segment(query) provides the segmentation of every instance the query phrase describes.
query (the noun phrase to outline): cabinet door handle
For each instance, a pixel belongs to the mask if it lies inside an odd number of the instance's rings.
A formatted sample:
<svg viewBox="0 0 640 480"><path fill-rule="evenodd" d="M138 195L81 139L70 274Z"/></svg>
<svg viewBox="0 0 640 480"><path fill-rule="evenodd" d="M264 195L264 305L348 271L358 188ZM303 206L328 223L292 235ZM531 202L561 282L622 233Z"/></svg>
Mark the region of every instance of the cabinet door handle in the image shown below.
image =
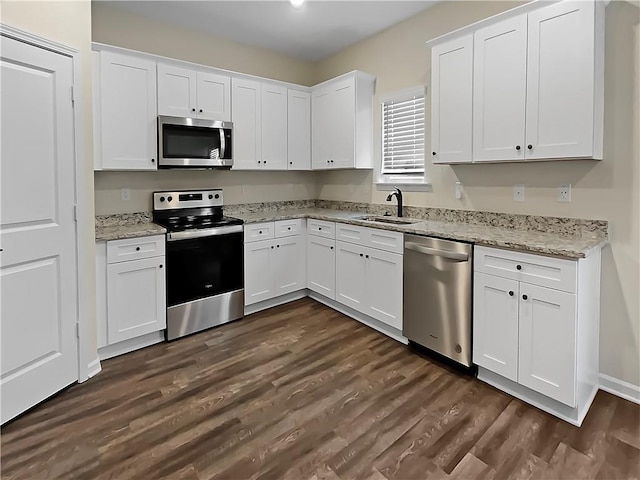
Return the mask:
<svg viewBox="0 0 640 480"><path fill-rule="evenodd" d="M524 300L527 300L528 298L528 297L526 294L522 296L523 301Z"/></svg>
<svg viewBox="0 0 640 480"><path fill-rule="evenodd" d="M510 291L508 292L509 296L514 296L514 292L512 291Z"/></svg>
<svg viewBox="0 0 640 480"><path fill-rule="evenodd" d="M516 269L520 271L521 269L522 271L522 266L520 265L516 265Z"/></svg>
<svg viewBox="0 0 640 480"><path fill-rule="evenodd" d="M516 145L515 149L518 151L522 150L521 149L521 146L520 145Z"/></svg>

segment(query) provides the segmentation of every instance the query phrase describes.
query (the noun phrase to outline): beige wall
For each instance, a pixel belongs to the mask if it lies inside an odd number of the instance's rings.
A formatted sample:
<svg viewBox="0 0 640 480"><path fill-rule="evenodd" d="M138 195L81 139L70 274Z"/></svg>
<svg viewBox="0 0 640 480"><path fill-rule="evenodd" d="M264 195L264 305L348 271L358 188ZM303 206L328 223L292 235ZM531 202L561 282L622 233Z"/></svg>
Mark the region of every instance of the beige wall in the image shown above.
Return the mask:
<svg viewBox="0 0 640 480"><path fill-rule="evenodd" d="M79 229L80 315L82 340L80 357L85 366L97 358L95 319L95 260L93 160L92 153L92 104L91 59L91 8L89 0L75 1L39 1L33 2L11 1L3 1L0 6L0 19L2 23L76 49L80 51L81 85L82 96L79 103L82 107L83 123L84 130L80 132L83 151L79 153L79 159L82 163L79 167L80 180L77 194L80 207Z"/></svg>
<svg viewBox="0 0 640 480"><path fill-rule="evenodd" d="M433 193L406 193L406 203L410 205L602 219L610 220L611 246L603 254L601 327L601 372L640 385L640 238L639 234L640 214L639 182L640 170L640 63L640 2L613 1L606 9L605 159L601 161L562 161L546 163L450 166L427 165L428 175L433 185ZM444 2L376 36L341 52L318 64L318 82L356 68L378 76L375 105L379 105L380 96L418 85L426 85L429 99L430 81L430 50L424 45L425 41L511 7L511 2ZM378 192L372 184L378 172L324 172L320 179L320 198L385 203L386 192ZM555 199L557 185L567 182L573 185L572 203L558 203ZM376 150L376 165L380 163L380 112L376 107L374 121L374 138ZM518 204L512 200L512 186L519 183L526 184L526 201ZM459 180L464 184L465 194L462 200L455 200L454 185Z"/></svg>
<svg viewBox="0 0 640 480"><path fill-rule="evenodd" d="M102 3L92 3L92 29L93 41L249 74L305 85L312 85L315 75L315 64L289 58L274 52L241 44L184 28L145 18L135 14L118 10ZM155 190L177 188L219 187L224 189L226 203L240 203L268 201L313 199L317 196L316 180L312 173L298 172L242 172L212 171L182 172L173 170L149 173L135 172L96 172L95 177L95 206L97 214L149 211L151 207L151 192ZM125 202L121 200L120 190L123 186L131 189L131 199Z"/></svg>

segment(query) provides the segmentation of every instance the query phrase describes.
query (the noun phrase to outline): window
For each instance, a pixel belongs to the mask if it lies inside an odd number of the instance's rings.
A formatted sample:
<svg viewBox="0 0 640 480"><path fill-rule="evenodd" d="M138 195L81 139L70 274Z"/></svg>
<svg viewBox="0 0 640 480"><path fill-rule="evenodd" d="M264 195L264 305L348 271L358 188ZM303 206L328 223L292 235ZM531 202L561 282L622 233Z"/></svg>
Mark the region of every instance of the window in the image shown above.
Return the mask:
<svg viewBox="0 0 640 480"><path fill-rule="evenodd" d="M383 179L389 182L396 180L400 183L407 181L424 181L425 165L424 151L425 109L425 95L424 86L394 95L383 100L382 105L382 159L381 172Z"/></svg>

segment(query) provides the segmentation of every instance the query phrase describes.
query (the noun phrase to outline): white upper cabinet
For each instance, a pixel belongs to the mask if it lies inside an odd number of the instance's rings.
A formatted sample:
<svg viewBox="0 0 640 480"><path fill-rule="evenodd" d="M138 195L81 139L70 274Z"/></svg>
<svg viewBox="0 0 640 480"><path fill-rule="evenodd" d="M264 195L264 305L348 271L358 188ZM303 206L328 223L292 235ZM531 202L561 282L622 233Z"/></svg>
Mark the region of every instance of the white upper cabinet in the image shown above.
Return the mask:
<svg viewBox="0 0 640 480"><path fill-rule="evenodd" d="M526 83L527 15L521 15L479 30L474 33L474 70L473 93L473 161L520 160L524 158Z"/></svg>
<svg viewBox="0 0 640 480"><path fill-rule="evenodd" d="M165 64L158 64L158 114L163 115L200 118L205 119L227 121L231 119L230 104L230 78L227 76L198 71Z"/></svg>
<svg viewBox="0 0 640 480"><path fill-rule="evenodd" d="M526 158L531 160L570 157L585 157L602 158L602 154L603 50L602 2L566 1L531 12L528 16L528 30L529 34L527 84L526 136L527 145Z"/></svg>
<svg viewBox="0 0 640 480"><path fill-rule="evenodd" d="M155 170L157 166L156 115L156 61L105 51L100 54L99 71L99 104L95 107L100 127L100 164L103 169L136 170Z"/></svg>
<svg viewBox="0 0 640 480"><path fill-rule="evenodd" d="M263 83L261 94L261 108L262 112L261 117L262 121L261 130L262 154L262 161L261 166L266 169L273 170L286 170L288 165L287 160L287 107L288 95L287 88L282 86L271 84Z"/></svg>
<svg viewBox="0 0 640 480"><path fill-rule="evenodd" d="M372 118L374 77L361 72L353 72L320 84L312 89L312 169L373 168L373 122Z"/></svg>
<svg viewBox="0 0 640 480"><path fill-rule="evenodd" d="M260 82L238 78L234 78L232 82L232 119L234 126L233 158L234 162L233 169L237 170L246 169L251 170L258 169L262 164L261 137L261 101L262 87Z"/></svg>
<svg viewBox="0 0 640 480"><path fill-rule="evenodd" d="M287 152L288 162L288 169L293 170L309 170L311 167L311 94L304 91L289 89L288 94Z"/></svg>
<svg viewBox="0 0 640 480"><path fill-rule="evenodd" d="M472 102L473 80L473 35L469 34L463 37L434 46L432 50L432 86L431 93L432 97L431 116L432 140L432 160L433 164L442 163L467 163L472 161Z"/></svg>
<svg viewBox="0 0 640 480"><path fill-rule="evenodd" d="M429 42L432 46L432 149L435 163L486 162L583 158L602 159L604 82L604 2L592 0L565 0L557 3L532 2ZM464 147L471 138L473 147L470 155L464 153ZM465 114L473 114L471 136ZM472 81L467 80L465 67L473 70ZM464 51L473 52L471 60L463 60ZM472 98L463 88L472 88Z"/></svg>

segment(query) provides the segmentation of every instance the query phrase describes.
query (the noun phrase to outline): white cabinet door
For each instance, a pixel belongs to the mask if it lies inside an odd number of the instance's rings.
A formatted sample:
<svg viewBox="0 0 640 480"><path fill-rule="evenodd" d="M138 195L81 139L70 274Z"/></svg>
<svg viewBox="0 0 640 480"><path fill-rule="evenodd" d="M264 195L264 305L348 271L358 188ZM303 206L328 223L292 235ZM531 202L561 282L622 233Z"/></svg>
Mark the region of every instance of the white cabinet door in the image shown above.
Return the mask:
<svg viewBox="0 0 640 480"><path fill-rule="evenodd" d="M432 163L470 163L472 159L472 104L473 82L473 35L469 34L463 37L432 47L432 88L431 92L432 102L431 111Z"/></svg>
<svg viewBox="0 0 640 480"><path fill-rule="evenodd" d="M261 131L262 167L269 170L287 170L287 88L266 83L262 84L261 97L261 114L262 122Z"/></svg>
<svg viewBox="0 0 640 480"><path fill-rule="evenodd" d="M352 77L336 83L332 87L330 94L329 105L329 138L327 139L330 150L329 155L330 168L351 168L355 167L355 124L356 120L355 115L355 79Z"/></svg>
<svg viewBox="0 0 640 480"><path fill-rule="evenodd" d="M187 69L164 64L158 64L157 69L158 77L157 81L158 87L158 114L163 115L183 117L196 117L196 72L192 70Z"/></svg>
<svg viewBox="0 0 640 480"><path fill-rule="evenodd" d="M312 93L312 166L313 170L330 168L331 141L331 127L332 129L330 114L330 90L327 88Z"/></svg>
<svg viewBox="0 0 640 480"><path fill-rule="evenodd" d="M542 287L520 283L519 329L519 357L518 382L523 385L572 407L576 406L576 295Z"/></svg>
<svg viewBox="0 0 640 480"><path fill-rule="evenodd" d="M528 48L526 135L527 148L526 159L570 157L588 157L593 155L594 123L594 61L596 54L594 50L594 20L595 2L565 1L530 12L528 16L529 41Z"/></svg>
<svg viewBox="0 0 640 480"><path fill-rule="evenodd" d="M344 242L336 241L336 290L335 299L339 302L356 310L363 313L368 313L366 293L366 260L365 255L366 247L364 247Z"/></svg>
<svg viewBox="0 0 640 480"><path fill-rule="evenodd" d="M262 164L261 159L261 83L254 81L234 78L232 82L232 120L234 124L234 149L233 156L234 162L233 169L238 170L246 169L251 170L260 168Z"/></svg>
<svg viewBox="0 0 640 480"><path fill-rule="evenodd" d="M275 243L273 267L272 269L274 282L274 296L282 295L306 288L306 243L303 236L298 235L276 239Z"/></svg>
<svg viewBox="0 0 640 480"><path fill-rule="evenodd" d="M230 77L206 72L197 72L196 84L197 86L197 100L196 105L198 118L223 121L231 121L231 102Z"/></svg>
<svg viewBox="0 0 640 480"><path fill-rule="evenodd" d="M480 273L474 271L473 362L513 381L518 382L518 313L519 285L517 281Z"/></svg>
<svg viewBox="0 0 640 480"><path fill-rule="evenodd" d="M307 238L307 282L308 288L329 298L335 299L335 289L336 273L335 268L336 264L335 259L335 240L317 236L309 235Z"/></svg>
<svg viewBox="0 0 640 480"><path fill-rule="evenodd" d="M108 340L110 344L115 343L166 328L165 271L163 267L165 257L156 257L147 259L109 264L107 268Z"/></svg>
<svg viewBox="0 0 640 480"><path fill-rule="evenodd" d="M368 248L365 252L366 266L365 276L366 280L366 294L367 314L396 329L402 330L403 286L403 255Z"/></svg>
<svg viewBox="0 0 640 480"><path fill-rule="evenodd" d="M272 261L275 244L272 239L244 244L244 250L245 272L245 305L249 305L274 297L273 286L273 280Z"/></svg>
<svg viewBox="0 0 640 480"><path fill-rule="evenodd" d="M289 89L288 92L288 130L287 135L288 149L287 153L289 170L309 170L311 167L311 94L307 92Z"/></svg>
<svg viewBox="0 0 640 480"><path fill-rule="evenodd" d="M527 15L521 15L475 31L474 36L473 127L473 161L520 160L524 159L525 145L524 135L525 129L527 24Z"/></svg>
<svg viewBox="0 0 640 480"><path fill-rule="evenodd" d="M156 63L154 61L108 52L102 52L100 69L101 77L100 87L101 97L101 123L102 165L104 169L114 169L153 170L157 169L156 159L157 153Z"/></svg>

